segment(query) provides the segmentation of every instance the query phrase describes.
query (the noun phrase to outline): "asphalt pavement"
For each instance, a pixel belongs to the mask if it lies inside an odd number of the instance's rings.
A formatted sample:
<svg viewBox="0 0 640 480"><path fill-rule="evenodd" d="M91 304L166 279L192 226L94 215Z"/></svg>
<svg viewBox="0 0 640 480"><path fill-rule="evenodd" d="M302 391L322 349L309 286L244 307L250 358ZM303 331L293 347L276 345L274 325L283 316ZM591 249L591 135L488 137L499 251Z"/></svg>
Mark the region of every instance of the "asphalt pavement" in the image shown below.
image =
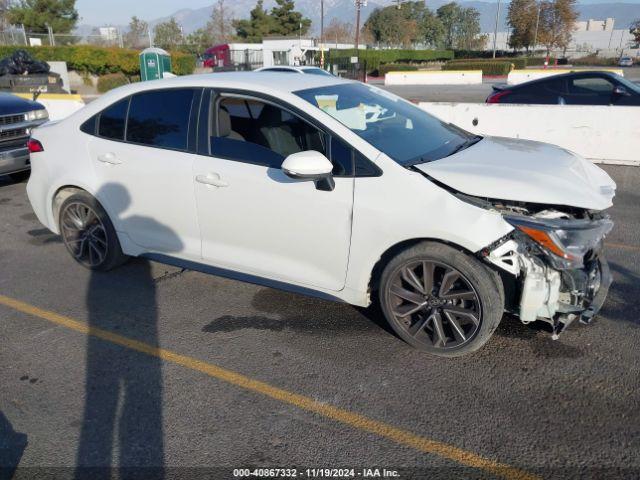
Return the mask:
<svg viewBox="0 0 640 480"><path fill-rule="evenodd" d="M417 352L391 334L376 309L366 310L137 260L107 274L91 273L72 262L59 238L40 226L28 203L24 185L0 179L0 464L19 466L18 479L49 473L56 477L87 476L93 478L104 470L73 470L78 466L134 468L120 472L121 476L234 478L234 469L252 467L299 468L299 477L319 477L305 468L355 468L355 478L374 467L397 471L400 478L637 478L640 473L640 353L640 215L640 168L604 167L618 182L619 192L611 212L616 223L606 250L616 280L600 317L590 326L574 325L556 342L538 325L527 327L506 316L491 341L475 355L447 360Z"/></svg>

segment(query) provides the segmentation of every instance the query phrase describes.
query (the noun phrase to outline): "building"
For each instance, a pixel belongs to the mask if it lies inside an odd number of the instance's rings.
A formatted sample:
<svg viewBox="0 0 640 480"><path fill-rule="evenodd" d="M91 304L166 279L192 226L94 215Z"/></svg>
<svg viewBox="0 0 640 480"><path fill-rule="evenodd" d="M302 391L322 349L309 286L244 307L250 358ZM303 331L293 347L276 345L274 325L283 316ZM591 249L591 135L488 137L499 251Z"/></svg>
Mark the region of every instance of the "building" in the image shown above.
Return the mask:
<svg viewBox="0 0 640 480"><path fill-rule="evenodd" d="M108 27L101 27L97 30L102 40L109 42L116 41L119 37L119 33L117 27L106 26Z"/></svg>
<svg viewBox="0 0 640 480"><path fill-rule="evenodd" d="M592 19L576 22L574 31L566 52L567 56L578 57L596 53L602 57L616 57L623 54L634 56L640 56L639 50L631 48L634 39L628 29L615 29L615 21L612 17L604 20L596 20ZM508 44L509 32L498 32L496 40L496 49L501 50L510 50ZM494 32L487 33L488 40L484 50L492 50L493 44ZM536 50L543 49L543 45L537 45Z"/></svg>

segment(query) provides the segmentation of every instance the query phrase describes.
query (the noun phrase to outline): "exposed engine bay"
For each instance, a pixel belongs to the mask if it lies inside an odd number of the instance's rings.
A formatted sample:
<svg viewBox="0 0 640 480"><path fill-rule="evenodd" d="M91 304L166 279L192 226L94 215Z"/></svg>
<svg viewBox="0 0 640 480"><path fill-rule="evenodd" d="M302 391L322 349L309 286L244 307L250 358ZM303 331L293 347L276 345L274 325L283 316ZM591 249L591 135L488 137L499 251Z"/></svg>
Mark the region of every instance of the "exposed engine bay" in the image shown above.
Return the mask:
<svg viewBox="0 0 640 480"><path fill-rule="evenodd" d="M546 321L552 325L554 340L570 324L576 319L589 324L604 302L612 280L607 263L602 254L603 240L614 225L609 217L601 213L573 207L558 207L520 202L495 201L487 199L470 198L462 193L466 200L500 212L509 223L515 227L511 233L480 252L481 257L508 274L502 281L511 284L511 288L505 288L507 299L507 309L518 316L524 324L539 320Z"/></svg>

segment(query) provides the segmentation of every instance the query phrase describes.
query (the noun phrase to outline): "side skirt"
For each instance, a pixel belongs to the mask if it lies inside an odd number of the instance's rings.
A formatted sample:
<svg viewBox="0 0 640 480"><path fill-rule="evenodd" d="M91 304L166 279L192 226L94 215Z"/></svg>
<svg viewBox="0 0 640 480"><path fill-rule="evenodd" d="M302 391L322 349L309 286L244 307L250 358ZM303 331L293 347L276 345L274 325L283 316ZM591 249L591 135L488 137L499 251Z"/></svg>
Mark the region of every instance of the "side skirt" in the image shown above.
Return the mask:
<svg viewBox="0 0 640 480"><path fill-rule="evenodd" d="M161 263L171 265L176 267L244 282L308 296L341 303L347 303L340 298L325 292L309 288L248 274L187 260L181 259L166 255L157 253L143 253L140 257Z"/></svg>

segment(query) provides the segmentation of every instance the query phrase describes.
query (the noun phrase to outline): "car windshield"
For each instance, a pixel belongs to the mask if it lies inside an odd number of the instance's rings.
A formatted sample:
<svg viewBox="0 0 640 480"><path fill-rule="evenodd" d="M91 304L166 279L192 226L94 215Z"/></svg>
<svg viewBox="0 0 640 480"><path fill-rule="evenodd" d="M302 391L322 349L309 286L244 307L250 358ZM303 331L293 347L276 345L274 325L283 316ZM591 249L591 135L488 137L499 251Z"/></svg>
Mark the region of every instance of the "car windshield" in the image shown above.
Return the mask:
<svg viewBox="0 0 640 480"><path fill-rule="evenodd" d="M640 87L639 85L635 83L630 81L622 76L616 75L616 80L626 87L629 90L638 94L640 94Z"/></svg>
<svg viewBox="0 0 640 480"><path fill-rule="evenodd" d="M414 105L390 93L375 87L356 82L297 91L295 94L327 113L372 145L402 165L407 166L433 161L449 156L475 143L481 139L459 128L441 121Z"/></svg>

